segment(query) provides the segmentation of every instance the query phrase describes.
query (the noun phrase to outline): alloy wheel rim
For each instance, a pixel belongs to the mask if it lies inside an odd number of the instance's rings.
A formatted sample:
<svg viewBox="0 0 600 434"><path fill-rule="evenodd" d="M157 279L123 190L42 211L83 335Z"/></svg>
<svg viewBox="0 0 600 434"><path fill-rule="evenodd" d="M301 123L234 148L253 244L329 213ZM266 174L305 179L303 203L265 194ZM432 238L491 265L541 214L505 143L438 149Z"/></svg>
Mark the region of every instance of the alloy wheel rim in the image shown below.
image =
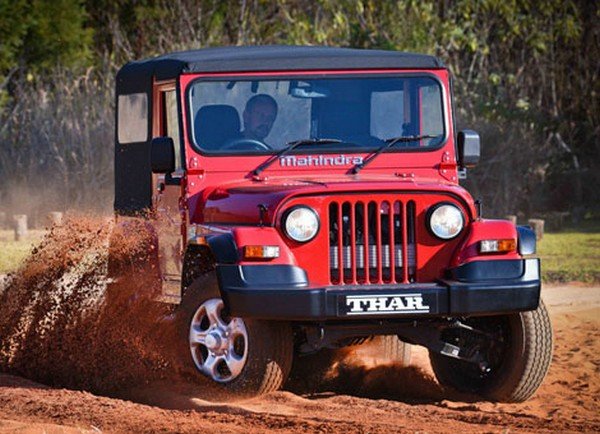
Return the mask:
<svg viewBox="0 0 600 434"><path fill-rule="evenodd" d="M229 318L223 315L224 305L221 299L216 298L208 300L201 304L192 317L189 332L189 345L193 361L197 369L212 380L222 383L230 382L240 375L246 362L248 350L248 334L243 320L237 317Z"/></svg>

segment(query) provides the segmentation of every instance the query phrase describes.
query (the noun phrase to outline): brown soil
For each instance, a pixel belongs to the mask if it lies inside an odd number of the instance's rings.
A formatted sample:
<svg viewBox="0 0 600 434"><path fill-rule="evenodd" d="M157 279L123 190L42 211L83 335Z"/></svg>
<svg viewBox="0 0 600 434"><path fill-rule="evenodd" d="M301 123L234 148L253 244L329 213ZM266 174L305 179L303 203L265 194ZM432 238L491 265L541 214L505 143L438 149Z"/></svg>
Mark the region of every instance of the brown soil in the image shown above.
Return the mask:
<svg viewBox="0 0 600 434"><path fill-rule="evenodd" d="M537 395L523 404L488 403L442 390L433 377L425 350L414 349L412 366L404 367L392 364L378 365L368 352L352 353L331 374L319 393L301 394L283 391L248 400L229 400L178 364L177 346L165 345L178 340L171 315L148 298L140 296L140 288L152 288L152 282L122 279L105 291L97 286L106 270L106 255L91 253L104 251L111 223L79 218L61 229L55 229L20 271L11 277L0 294L0 432L38 433L113 432L207 432L240 433L279 432L368 433L399 432L600 432L600 288L580 286L545 287L544 296L552 317L555 333L555 352L551 369ZM124 259L149 240L140 237L141 228L131 228L120 235L118 247L110 253L119 268L131 266Z"/></svg>

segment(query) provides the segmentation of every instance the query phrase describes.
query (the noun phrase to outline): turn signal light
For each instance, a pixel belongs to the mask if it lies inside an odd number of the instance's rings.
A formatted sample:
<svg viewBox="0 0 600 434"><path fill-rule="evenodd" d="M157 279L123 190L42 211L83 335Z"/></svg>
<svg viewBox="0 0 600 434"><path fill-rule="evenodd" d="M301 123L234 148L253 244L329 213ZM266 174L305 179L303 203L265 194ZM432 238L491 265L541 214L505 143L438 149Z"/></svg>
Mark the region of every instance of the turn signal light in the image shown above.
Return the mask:
<svg viewBox="0 0 600 434"><path fill-rule="evenodd" d="M252 245L244 246L244 259L269 259L278 258L280 253L279 246L272 246Z"/></svg>
<svg viewBox="0 0 600 434"><path fill-rule="evenodd" d="M507 252L516 250L517 245L517 241L514 239L501 239L497 240L484 240L480 241L479 245L479 249L480 253L488 253Z"/></svg>

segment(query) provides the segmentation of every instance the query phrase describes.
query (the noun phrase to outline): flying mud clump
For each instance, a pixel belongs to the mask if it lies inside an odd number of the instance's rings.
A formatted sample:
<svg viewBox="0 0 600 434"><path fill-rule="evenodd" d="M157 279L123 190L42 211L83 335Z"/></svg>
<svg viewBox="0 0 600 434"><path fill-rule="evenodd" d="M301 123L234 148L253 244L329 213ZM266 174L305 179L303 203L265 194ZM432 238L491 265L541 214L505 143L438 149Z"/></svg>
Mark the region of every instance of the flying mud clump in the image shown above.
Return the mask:
<svg viewBox="0 0 600 434"><path fill-rule="evenodd" d="M124 388L169 376L174 367L169 357L173 352L168 343L173 342L173 328L166 307L156 302L156 272L152 264L153 244L148 231L139 223L116 227L110 219L77 215L71 215L63 225L53 227L20 268L8 278L4 288L0 293L0 371L19 375L53 386L81 389L104 394L115 394ZM111 280L106 276L111 268Z"/></svg>

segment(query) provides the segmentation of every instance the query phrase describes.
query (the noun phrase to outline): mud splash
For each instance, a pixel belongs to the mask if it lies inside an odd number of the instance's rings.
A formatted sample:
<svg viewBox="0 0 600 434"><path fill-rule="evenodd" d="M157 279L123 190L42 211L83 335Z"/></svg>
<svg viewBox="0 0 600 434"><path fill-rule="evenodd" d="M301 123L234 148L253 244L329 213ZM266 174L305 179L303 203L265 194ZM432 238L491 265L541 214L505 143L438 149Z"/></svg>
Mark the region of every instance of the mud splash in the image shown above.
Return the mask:
<svg viewBox="0 0 600 434"><path fill-rule="evenodd" d="M440 385L428 374L418 367L414 366L405 366L395 363L373 366L367 366L358 361L341 363L336 369L335 376L331 381L334 393L347 394L360 397L374 399L385 399L403 402L415 403L436 402L449 398Z"/></svg>
<svg viewBox="0 0 600 434"><path fill-rule="evenodd" d="M315 354L297 358L294 363L291 376L286 388L294 393L307 396L318 396L323 393L332 392L339 395L348 395L372 399L385 399L409 403L431 403L448 399L469 398L445 389L437 383L433 376L421 367L413 365L406 365L382 356L382 352L377 339L361 345L352 346L336 350L323 350Z"/></svg>
<svg viewBox="0 0 600 434"><path fill-rule="evenodd" d="M173 361L164 355L174 329L166 319L169 313L164 306L153 302L156 292L155 274L147 259L152 250L148 232L132 224L125 230L117 230L111 220L81 215L69 215L62 226L52 228L21 267L8 278L5 288L0 294L0 371L17 374L48 385L86 390L96 393L113 395L124 388L152 380L165 378L173 368ZM107 279L109 264L122 275L112 282ZM109 254L109 236L112 240Z"/></svg>
<svg viewBox="0 0 600 434"><path fill-rule="evenodd" d="M196 373L186 361L189 357L180 334L186 328L179 323L170 306L155 302L158 291L153 232L146 224L140 221L115 226L111 219L82 215L69 215L62 226L52 228L19 270L12 274L0 296L0 372L19 375L50 386L86 390L97 394L132 399L139 402L156 403L163 407L194 408L193 398L230 402L235 399ZM384 398L408 402L436 401L444 398L444 393L432 377L418 368L377 360L377 349L365 350L364 346L299 359L302 368L288 384L287 389L300 394L312 394L325 391L377 399Z"/></svg>

